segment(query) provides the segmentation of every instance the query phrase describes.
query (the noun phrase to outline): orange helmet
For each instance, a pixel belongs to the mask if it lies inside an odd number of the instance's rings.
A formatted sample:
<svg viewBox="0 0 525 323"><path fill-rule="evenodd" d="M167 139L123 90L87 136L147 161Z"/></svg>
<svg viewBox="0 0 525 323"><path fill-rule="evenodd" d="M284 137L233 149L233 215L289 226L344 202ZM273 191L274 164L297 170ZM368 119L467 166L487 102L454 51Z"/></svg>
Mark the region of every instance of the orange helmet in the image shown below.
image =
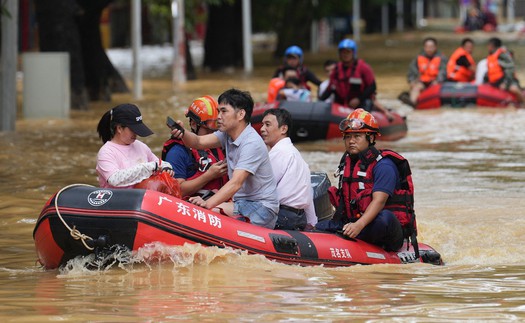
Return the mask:
<svg viewBox="0 0 525 323"><path fill-rule="evenodd" d="M203 126L209 129L213 130L217 130L218 105L217 101L212 97L208 95L195 99L189 107L185 115L187 117L196 122L198 126Z"/></svg>
<svg viewBox="0 0 525 323"><path fill-rule="evenodd" d="M342 133L362 132L366 132L379 133L379 126L374 116L370 113L361 108L356 109L340 122L339 127Z"/></svg>

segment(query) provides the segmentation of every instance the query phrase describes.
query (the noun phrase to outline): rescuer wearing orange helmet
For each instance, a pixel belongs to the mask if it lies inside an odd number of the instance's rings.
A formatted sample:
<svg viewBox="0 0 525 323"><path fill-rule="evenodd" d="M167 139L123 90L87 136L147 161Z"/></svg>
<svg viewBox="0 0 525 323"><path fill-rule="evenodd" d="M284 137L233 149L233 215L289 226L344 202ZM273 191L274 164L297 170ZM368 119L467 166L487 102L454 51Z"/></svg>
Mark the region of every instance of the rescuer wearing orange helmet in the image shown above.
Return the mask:
<svg viewBox="0 0 525 323"><path fill-rule="evenodd" d="M332 202L337 209L332 219L318 222L315 229L336 232L341 231L344 235L378 245L389 251L395 251L402 247L404 238L412 238L412 242L415 243L416 232L415 215L413 208L413 187L409 165L407 160L392 150L376 150L375 145L376 136L380 136L378 123L372 114L362 109L358 108L340 122L339 128L342 133L346 150L335 175L340 178L338 188L332 186L329 191Z"/></svg>
<svg viewBox="0 0 525 323"><path fill-rule="evenodd" d="M223 150L219 148L198 150L186 147L182 141L172 137L164 143L162 153L162 159L167 161L172 165L175 175L181 186L181 191L183 196L190 196L196 194L206 196L222 187L228 181L227 172L227 167ZM193 133L200 135L210 134L217 130L218 105L216 101L213 97L207 95L202 97L195 99L189 107L185 114L189 121L190 127Z"/></svg>

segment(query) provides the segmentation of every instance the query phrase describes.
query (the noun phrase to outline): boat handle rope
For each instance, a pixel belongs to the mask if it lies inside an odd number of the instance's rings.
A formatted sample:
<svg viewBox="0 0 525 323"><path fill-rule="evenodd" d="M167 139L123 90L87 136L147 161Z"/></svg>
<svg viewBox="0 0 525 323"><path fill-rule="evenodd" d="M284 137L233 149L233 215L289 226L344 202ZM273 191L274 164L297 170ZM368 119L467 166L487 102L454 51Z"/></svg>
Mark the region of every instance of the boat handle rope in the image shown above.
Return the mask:
<svg viewBox="0 0 525 323"><path fill-rule="evenodd" d="M85 184L72 184L63 188L57 192L55 199L55 209L57 214L59 218L67 229L69 230L71 237L76 240L81 240L82 244L86 247L85 248L91 251L94 250L94 247L90 247L85 240L89 240L93 241L93 238L85 234L82 234L79 230L78 231L74 225L72 229L68 224L67 224L60 213L58 205L58 200L61 193L66 190L73 187L77 186L81 186L94 187L93 185Z"/></svg>

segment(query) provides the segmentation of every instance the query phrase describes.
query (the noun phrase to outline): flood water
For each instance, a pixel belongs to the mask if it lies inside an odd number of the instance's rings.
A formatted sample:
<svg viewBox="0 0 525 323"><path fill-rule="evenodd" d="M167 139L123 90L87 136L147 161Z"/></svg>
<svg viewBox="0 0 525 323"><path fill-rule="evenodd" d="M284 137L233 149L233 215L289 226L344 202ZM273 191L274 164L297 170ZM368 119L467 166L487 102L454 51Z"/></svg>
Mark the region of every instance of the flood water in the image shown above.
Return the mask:
<svg viewBox="0 0 525 323"><path fill-rule="evenodd" d="M368 49L376 71L381 101L408 117L408 137L396 142L380 142L378 147L395 149L410 160L415 184L419 240L432 246L441 253L446 264L442 267L421 264L357 266L347 268L299 267L271 262L262 257L229 250L196 246L176 247L152 246L136 256L133 264L111 267L106 270L90 271L77 262L62 270L45 271L37 265L32 232L40 211L47 199L64 186L75 183L96 184L95 165L97 152L101 144L96 133L96 125L103 112L119 103L133 101L128 94L115 95L111 103L95 102L89 111L73 111L69 120L17 120L17 132L0 134L0 320L4 322L86 321L93 322L153 322L182 320L207 322L226 321L236 322L303 321L307 322L362 321L522 321L525 317L525 255L523 248L525 229L525 110L475 108L414 111L394 99L404 87L407 58L415 54L412 47L408 55L402 45L390 47L390 60L374 61L376 53L388 46L373 40L363 46ZM158 78L145 81L144 99L138 102L146 122L156 134L143 140L160 156L161 145L168 135L164 122L166 115L181 118L184 110L195 97L207 94L216 95L233 86L250 91L257 101L263 101L271 67L257 67L254 75L202 73L200 79L174 89L168 79ZM306 143L298 146L312 170L333 173L342 153L342 142L337 141ZM167 254L171 260L159 263L146 263L142 261L151 251ZM520 68L520 77L525 80L524 73Z"/></svg>

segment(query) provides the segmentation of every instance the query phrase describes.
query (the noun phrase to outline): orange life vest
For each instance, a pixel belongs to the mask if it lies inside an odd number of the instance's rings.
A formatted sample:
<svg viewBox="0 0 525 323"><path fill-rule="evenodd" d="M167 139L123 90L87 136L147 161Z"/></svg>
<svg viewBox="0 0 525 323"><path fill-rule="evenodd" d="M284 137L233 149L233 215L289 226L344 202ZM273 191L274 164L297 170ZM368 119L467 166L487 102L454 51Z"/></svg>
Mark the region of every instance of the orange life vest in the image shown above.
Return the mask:
<svg viewBox="0 0 525 323"><path fill-rule="evenodd" d="M471 66L475 66L475 62L470 53L467 52L463 47L459 47L451 56L447 64L447 78L454 81L459 82L471 82L474 78L474 72L470 69L464 66L456 65L457 61L461 56L465 56L471 65Z"/></svg>
<svg viewBox="0 0 525 323"><path fill-rule="evenodd" d="M504 71L502 67L500 65L498 61L499 56L503 53L506 52L506 48L500 47L495 51L487 57L487 68L488 66L487 74L489 83L495 83L497 82L504 77Z"/></svg>
<svg viewBox="0 0 525 323"><path fill-rule="evenodd" d="M429 83L435 80L439 73L439 69L441 62L441 56L437 55L429 59L429 58L424 55L418 55L417 63L420 76L420 81L424 83Z"/></svg>
<svg viewBox="0 0 525 323"><path fill-rule="evenodd" d="M267 103L272 103L276 101L278 94L279 90L283 88L285 84L285 82L283 79L279 78L275 77L277 78L272 78L270 82L269 82L267 99Z"/></svg>

